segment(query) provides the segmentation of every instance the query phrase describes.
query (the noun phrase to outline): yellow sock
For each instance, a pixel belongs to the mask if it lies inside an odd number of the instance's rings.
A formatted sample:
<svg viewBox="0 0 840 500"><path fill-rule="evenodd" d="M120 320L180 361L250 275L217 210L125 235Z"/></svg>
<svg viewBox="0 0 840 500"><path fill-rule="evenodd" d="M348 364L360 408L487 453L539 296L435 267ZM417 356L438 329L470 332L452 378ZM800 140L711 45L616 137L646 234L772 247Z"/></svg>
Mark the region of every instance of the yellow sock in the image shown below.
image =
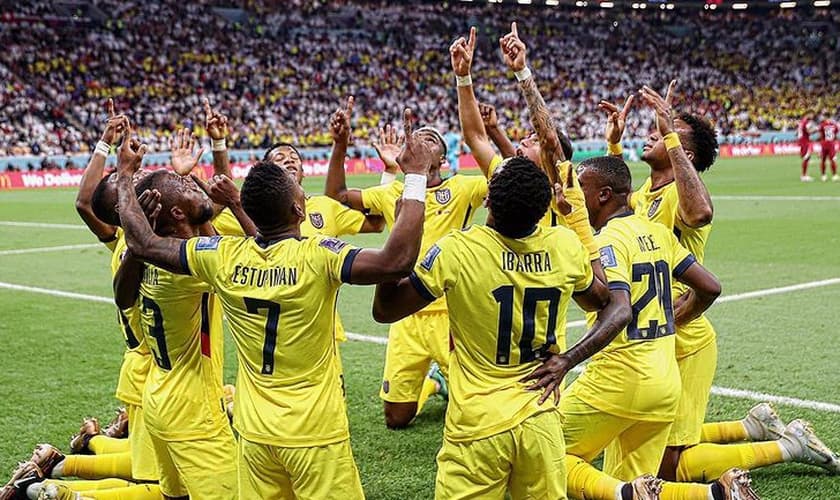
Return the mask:
<svg viewBox="0 0 840 500"><path fill-rule="evenodd" d="M702 443L715 443L722 444L745 441L749 441L750 438L746 428L741 421L730 421L726 422L704 423L702 427L701 440Z"/></svg>
<svg viewBox="0 0 840 500"><path fill-rule="evenodd" d="M157 484L139 484L131 486L107 490L100 490L81 492L81 496L90 498L96 500L161 500L163 497Z"/></svg>
<svg viewBox="0 0 840 500"><path fill-rule="evenodd" d="M752 470L759 467L784 462L780 445L774 441L764 442L725 445L711 444L701 444L687 449L682 452L677 469L677 480L682 482L693 481L706 482L716 480L726 471L735 467L746 470Z"/></svg>
<svg viewBox="0 0 840 500"><path fill-rule="evenodd" d="M51 482L62 484L77 492L119 488L134 485L129 481L113 478L107 478L109 479L93 480L75 480L71 481L61 480L48 480Z"/></svg>
<svg viewBox="0 0 840 500"><path fill-rule="evenodd" d="M610 476L594 467L581 458L571 455L566 455L567 485L568 494L573 498L592 500L616 500L616 494L623 482Z"/></svg>
<svg viewBox="0 0 840 500"><path fill-rule="evenodd" d="M84 479L94 479L117 478L128 480L132 480L131 471L131 453L127 452L123 453L93 456L83 455L68 455L63 462L62 477L78 477Z"/></svg>
<svg viewBox="0 0 840 500"><path fill-rule="evenodd" d="M434 394L437 392L438 388L437 383L428 377L425 377L417 405L417 414L419 414L427 400Z"/></svg>
<svg viewBox="0 0 840 500"><path fill-rule="evenodd" d="M660 497L661 500L712 500L710 485L692 483L682 483L664 482Z"/></svg>
<svg viewBox="0 0 840 500"><path fill-rule="evenodd" d="M110 454L126 452L130 451L130 444L128 439L117 439L102 435L98 435L91 438L88 444L88 448L93 454L98 455Z"/></svg>

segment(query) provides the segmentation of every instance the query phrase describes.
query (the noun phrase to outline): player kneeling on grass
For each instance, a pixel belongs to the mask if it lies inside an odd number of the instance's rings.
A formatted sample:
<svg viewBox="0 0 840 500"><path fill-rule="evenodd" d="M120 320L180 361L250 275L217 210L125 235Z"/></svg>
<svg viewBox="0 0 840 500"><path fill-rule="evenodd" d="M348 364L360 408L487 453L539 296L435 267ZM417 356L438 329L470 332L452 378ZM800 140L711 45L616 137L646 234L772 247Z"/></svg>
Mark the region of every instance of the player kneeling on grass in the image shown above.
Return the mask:
<svg viewBox="0 0 840 500"><path fill-rule="evenodd" d="M436 499L476 498L503 499L507 489L512 498L566 498L565 453L561 415L557 406L566 370L586 358L592 345L577 346L565 353L566 312L571 298L588 311L602 310L602 318L591 330L592 336L615 335L631 317L629 304L609 304L609 292L603 280L594 276L593 266L601 267L570 229L537 226L551 202L552 192L548 177L528 158L505 159L489 180L487 224L448 234L431 247L409 278L378 286L374 303L374 318L381 322L396 322L445 295L449 307L454 345L450 365L450 401L446 417L444 441L437 459ZM554 393L554 403L542 404ZM583 229L592 237L588 222ZM544 387L544 393L533 392Z"/></svg>

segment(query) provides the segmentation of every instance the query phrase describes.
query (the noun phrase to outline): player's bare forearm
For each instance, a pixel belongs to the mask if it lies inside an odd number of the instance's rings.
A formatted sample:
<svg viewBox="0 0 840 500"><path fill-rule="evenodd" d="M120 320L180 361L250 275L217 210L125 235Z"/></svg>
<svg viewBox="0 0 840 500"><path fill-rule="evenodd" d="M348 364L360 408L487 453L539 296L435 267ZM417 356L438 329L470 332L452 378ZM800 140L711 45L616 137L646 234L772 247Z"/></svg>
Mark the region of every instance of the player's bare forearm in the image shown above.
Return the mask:
<svg viewBox="0 0 840 500"><path fill-rule="evenodd" d="M489 171L489 166L495 153L492 147L486 131L477 100L474 95L473 86L459 86L457 90L459 119L465 143L468 145L482 172L486 177Z"/></svg>
<svg viewBox="0 0 840 500"><path fill-rule="evenodd" d="M682 147L672 148L668 153L673 169L677 191L679 196L679 203L678 207L679 215L683 222L690 227L697 228L711 223L713 216L713 207L710 195L705 185Z"/></svg>
<svg viewBox="0 0 840 500"><path fill-rule="evenodd" d="M610 292L609 303L599 312L596 320L587 333L573 346L563 354L572 362L574 366L584 361L608 345L627 325L632 318L632 311L629 300L629 293L624 290L615 290Z"/></svg>
<svg viewBox="0 0 840 500"><path fill-rule="evenodd" d="M140 259L173 272L181 274L188 274L181 264L181 239L159 237L153 231L139 204L130 177L120 175L117 181L118 195L118 202L120 209L120 221L125 232L126 242L130 251Z"/></svg>
<svg viewBox="0 0 840 500"><path fill-rule="evenodd" d="M602 310L607 305L610 300L610 292L603 269L599 260L594 260L590 263L593 270L593 281L590 287L584 292L574 294L573 297L575 301L584 311L591 312Z"/></svg>
<svg viewBox="0 0 840 500"><path fill-rule="evenodd" d="M380 323L392 323L400 320L426 307L430 302L422 297L413 286L408 278L404 278L399 281L378 284L375 291L372 314L375 320Z"/></svg>
<svg viewBox="0 0 840 500"><path fill-rule="evenodd" d="M144 266L141 260L135 258L129 251L122 261L113 281L113 288L115 301L118 308L122 309L126 309L133 306L136 302L139 295L139 290L144 270Z"/></svg>
<svg viewBox="0 0 840 500"><path fill-rule="evenodd" d="M232 175L230 167L229 155L227 149L222 151L214 151L212 152L214 175L224 175L232 179Z"/></svg>
<svg viewBox="0 0 840 500"><path fill-rule="evenodd" d="M531 123L539 138L541 153L542 167L546 172L552 185L557 182L557 176L554 167L558 161L566 161L554 124L544 100L533 76L519 83L520 89L527 102Z"/></svg>
<svg viewBox="0 0 840 500"><path fill-rule="evenodd" d="M358 233L380 233L385 229L386 224L384 217L380 215L373 215L369 214L365 216L365 219Z"/></svg>
<svg viewBox="0 0 840 500"><path fill-rule="evenodd" d="M79 190L75 201L75 205L77 212L90 230L101 241L109 241L113 240L116 234L116 227L106 223L97 218L94 213L92 207L92 202L93 194L98 184L103 177L106 158L99 154L93 154L90 159L82 177Z"/></svg>
<svg viewBox="0 0 840 500"><path fill-rule="evenodd" d="M504 130L499 126L492 127L487 130L490 139L499 151L500 155L504 158L509 158L516 155L515 147L508 137Z"/></svg>
<svg viewBox="0 0 840 500"><path fill-rule="evenodd" d="M413 200L402 200L393 228L382 249L363 249L356 257L350 270L350 284L375 284L396 281L409 275L418 257L422 236L425 213L425 203Z"/></svg>
<svg viewBox="0 0 840 500"><path fill-rule="evenodd" d="M234 204L229 208L239 223L246 237L255 237L257 234L257 228L252 220L245 212L241 204Z"/></svg>
<svg viewBox="0 0 840 500"><path fill-rule="evenodd" d="M325 195L349 207L360 211L364 210L361 194L360 190L351 190L347 188L344 162L347 150L347 140L335 142L331 153L325 185Z"/></svg>
<svg viewBox="0 0 840 500"><path fill-rule="evenodd" d="M721 286L719 280L710 272L698 263L694 263L678 277L679 281L689 286L690 290L678 299L674 307L674 318L677 325L682 325L695 319L708 309L721 294Z"/></svg>

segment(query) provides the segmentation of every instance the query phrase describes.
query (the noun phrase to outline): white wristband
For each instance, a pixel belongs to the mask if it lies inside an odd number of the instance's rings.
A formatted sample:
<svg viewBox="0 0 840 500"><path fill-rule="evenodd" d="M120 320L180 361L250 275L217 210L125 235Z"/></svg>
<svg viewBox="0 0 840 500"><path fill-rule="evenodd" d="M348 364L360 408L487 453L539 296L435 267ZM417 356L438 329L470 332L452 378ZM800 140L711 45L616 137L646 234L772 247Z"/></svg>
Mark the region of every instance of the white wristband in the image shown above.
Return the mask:
<svg viewBox="0 0 840 500"><path fill-rule="evenodd" d="M514 73L517 80L518 81L524 81L530 78L531 78L532 74L531 69L527 66L521 70Z"/></svg>
<svg viewBox="0 0 840 500"><path fill-rule="evenodd" d="M425 175L417 174L406 174L405 179L402 197L405 200L415 200L424 203L426 196L426 190L427 178Z"/></svg>
<svg viewBox="0 0 840 500"><path fill-rule="evenodd" d="M380 181L380 185L386 185L396 180L396 175L393 173L385 171L383 171L381 175Z"/></svg>
<svg viewBox="0 0 840 500"><path fill-rule="evenodd" d="M104 141L100 140L95 146L94 155L98 154L106 158L110 152L110 145Z"/></svg>
<svg viewBox="0 0 840 500"><path fill-rule="evenodd" d="M211 150L215 152L222 151L226 151L226 140L227 139L224 138L220 139L211 139Z"/></svg>
<svg viewBox="0 0 840 500"><path fill-rule="evenodd" d="M472 86L472 81L471 76L469 73L468 75L462 76L456 75L456 83L458 87L463 87Z"/></svg>

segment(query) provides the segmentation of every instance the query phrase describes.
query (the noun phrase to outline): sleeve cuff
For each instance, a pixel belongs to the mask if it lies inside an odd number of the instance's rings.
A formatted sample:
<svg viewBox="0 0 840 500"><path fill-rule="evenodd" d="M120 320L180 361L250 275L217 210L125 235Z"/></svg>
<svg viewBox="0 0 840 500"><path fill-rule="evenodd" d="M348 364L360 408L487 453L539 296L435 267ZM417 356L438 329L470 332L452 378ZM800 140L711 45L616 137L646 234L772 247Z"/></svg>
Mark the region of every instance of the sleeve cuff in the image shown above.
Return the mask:
<svg viewBox="0 0 840 500"><path fill-rule="evenodd" d="M434 296L420 279L414 271L409 276L409 280L412 285L419 294L426 300L430 302L433 302L438 298Z"/></svg>
<svg viewBox="0 0 840 500"><path fill-rule="evenodd" d="M578 296L579 296L588 292L592 287L595 281L595 277L593 274L592 279L588 285L583 289L578 291L574 291L573 293L573 297Z"/></svg>
<svg viewBox="0 0 840 500"><path fill-rule="evenodd" d="M690 254L682 260L674 269L672 274L676 278L680 277L688 268L696 262L695 255Z"/></svg>
<svg viewBox="0 0 840 500"><path fill-rule="evenodd" d="M351 273L353 263L356 257L361 250L362 249L351 249L345 257L344 261L342 265L340 279L344 283L350 283Z"/></svg>
<svg viewBox="0 0 840 500"><path fill-rule="evenodd" d="M183 269L188 275L192 275L192 273L189 266L187 254L188 252L187 245L189 240L182 240L180 248L180 264Z"/></svg>
<svg viewBox="0 0 840 500"><path fill-rule="evenodd" d="M629 294L631 290L630 286L628 283L620 281L612 281L608 283L608 287L610 291L619 290L624 290Z"/></svg>

